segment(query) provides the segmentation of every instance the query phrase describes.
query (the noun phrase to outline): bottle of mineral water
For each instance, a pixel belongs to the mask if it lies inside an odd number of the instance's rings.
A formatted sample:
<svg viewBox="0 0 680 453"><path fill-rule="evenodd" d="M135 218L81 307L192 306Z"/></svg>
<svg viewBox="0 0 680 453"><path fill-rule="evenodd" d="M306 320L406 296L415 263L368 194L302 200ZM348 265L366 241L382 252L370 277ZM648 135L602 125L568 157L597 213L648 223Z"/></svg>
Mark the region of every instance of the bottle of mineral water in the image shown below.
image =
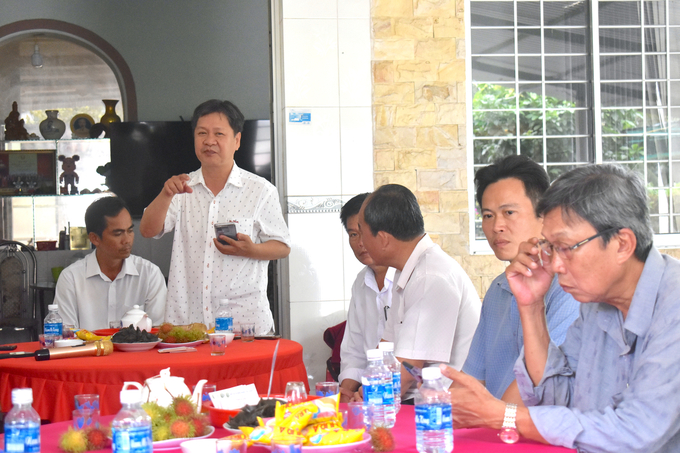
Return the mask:
<svg viewBox="0 0 680 453"><path fill-rule="evenodd" d="M122 407L112 422L112 447L113 453L152 453L153 447L151 418L141 407L141 390L134 390L122 390L120 393L120 400Z"/></svg>
<svg viewBox="0 0 680 453"><path fill-rule="evenodd" d="M40 434L40 418L37 412L32 408L33 396L31 388L16 388L12 390L11 397L13 407L6 415L4 421L4 451L8 453L39 453L41 445Z"/></svg>
<svg viewBox="0 0 680 453"><path fill-rule="evenodd" d="M215 332L220 333L233 332L233 317L231 308L229 306L229 299L220 299L220 304L215 316Z"/></svg>
<svg viewBox="0 0 680 453"><path fill-rule="evenodd" d="M394 426L396 417L394 407L394 393L392 381L392 372L383 365L383 352L378 349L367 350L368 366L362 376L365 422L366 425L383 426L390 428Z"/></svg>
<svg viewBox="0 0 680 453"><path fill-rule="evenodd" d="M55 339L59 339L62 337L63 327L63 320L58 312L58 304L49 304L48 307L48 313L44 321L44 334L49 335L55 336Z"/></svg>
<svg viewBox="0 0 680 453"><path fill-rule="evenodd" d="M450 453L453 449L453 433L450 394L443 384L441 378L441 370L437 367L430 367L422 369L423 383L415 397L416 446L419 453Z"/></svg>
<svg viewBox="0 0 680 453"><path fill-rule="evenodd" d="M395 414L400 411L401 403L401 365L394 355L394 343L390 342L381 342L377 345L379 350L383 351L383 364L392 372L393 388Z"/></svg>

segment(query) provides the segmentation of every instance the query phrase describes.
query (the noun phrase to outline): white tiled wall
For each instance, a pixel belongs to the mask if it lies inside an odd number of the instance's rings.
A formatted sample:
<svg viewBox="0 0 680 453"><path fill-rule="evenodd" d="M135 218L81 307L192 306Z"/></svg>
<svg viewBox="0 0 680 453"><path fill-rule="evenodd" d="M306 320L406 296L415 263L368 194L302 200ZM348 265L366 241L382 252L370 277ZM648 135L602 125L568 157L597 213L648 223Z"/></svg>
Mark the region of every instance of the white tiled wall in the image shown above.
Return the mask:
<svg viewBox="0 0 680 453"><path fill-rule="evenodd" d="M342 202L361 192L371 191L373 187L373 173L370 48L370 0L281 0L284 88L286 191L289 208L288 219L293 245L289 260L291 337L302 344L311 386L325 379L326 361L332 353L322 340L325 329L345 320L352 284L361 266L352 253L339 219L339 208ZM290 111L303 111L311 114L310 124L288 122Z"/></svg>

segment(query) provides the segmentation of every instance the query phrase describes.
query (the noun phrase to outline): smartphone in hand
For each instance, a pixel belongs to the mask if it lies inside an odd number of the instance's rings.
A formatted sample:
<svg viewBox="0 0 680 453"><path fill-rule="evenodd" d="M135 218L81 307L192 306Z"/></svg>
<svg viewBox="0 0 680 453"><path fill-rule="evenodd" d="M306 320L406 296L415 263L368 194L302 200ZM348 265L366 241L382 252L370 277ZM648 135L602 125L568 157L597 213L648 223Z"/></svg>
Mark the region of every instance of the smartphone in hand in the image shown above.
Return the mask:
<svg viewBox="0 0 680 453"><path fill-rule="evenodd" d="M234 240L238 240L237 237L237 233L235 224L217 224L214 226L215 230L215 235L219 242L224 245L229 245L226 241L220 239L221 235L228 237Z"/></svg>
<svg viewBox="0 0 680 453"><path fill-rule="evenodd" d="M423 382L422 375L422 369L411 364L405 361L400 362L408 372L415 378L417 382L421 383Z"/></svg>

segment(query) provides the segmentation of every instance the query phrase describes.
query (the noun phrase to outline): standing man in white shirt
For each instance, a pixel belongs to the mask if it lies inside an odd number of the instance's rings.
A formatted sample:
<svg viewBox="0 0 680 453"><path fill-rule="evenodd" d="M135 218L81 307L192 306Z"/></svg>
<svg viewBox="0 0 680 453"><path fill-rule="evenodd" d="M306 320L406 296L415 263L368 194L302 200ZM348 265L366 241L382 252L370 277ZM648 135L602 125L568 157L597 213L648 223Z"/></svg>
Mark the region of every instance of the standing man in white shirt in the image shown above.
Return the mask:
<svg viewBox="0 0 680 453"><path fill-rule="evenodd" d="M165 280L159 268L154 264L142 258L131 254L134 238L133 223L127 207L122 199L115 196L101 198L91 204L86 211L85 222L89 238L96 250L63 270L57 282L54 303L58 304L64 324L71 324L78 328L92 330L109 328L109 322L119 322L125 313L137 305L148 314L154 325L159 325L164 319L166 296L166 287Z"/></svg>
<svg viewBox="0 0 680 453"><path fill-rule="evenodd" d="M361 376L368 364L366 350L376 348L381 339L392 301L392 283L395 269L375 264L363 245L358 227L358 212L369 193L365 193L353 197L343 206L340 217L349 237L349 244L356 258L365 266L358 274L352 287L352 294L341 349L341 372L339 376L341 396L341 402L349 402L361 383Z"/></svg>
<svg viewBox="0 0 680 453"><path fill-rule="evenodd" d="M140 225L142 236L159 238L175 228L169 278L166 321L178 324L202 322L208 325L213 323L220 299L229 299L235 324L251 322L256 324L256 335L267 334L273 327L273 319L266 293L268 261L284 258L290 253L290 235L284 220L275 187L263 178L243 170L236 165L233 158L240 145L244 117L237 107L229 101L208 100L197 107L192 118L196 154L202 166L192 173L172 176L155 200L145 209ZM214 227L218 224L234 224L237 232L236 240L223 235L216 239Z"/></svg>
<svg viewBox="0 0 680 453"><path fill-rule="evenodd" d="M415 196L408 188L393 183L379 188L365 199L359 214L359 227L363 244L376 264L397 268L394 278L393 301L382 338L395 343L394 352L400 362L406 361L420 368L432 362L447 363L459 370L465 362L472 339L480 317L481 303L473 284L460 265L431 240L424 230L424 221ZM416 389L415 380L402 365L402 400L411 400Z"/></svg>

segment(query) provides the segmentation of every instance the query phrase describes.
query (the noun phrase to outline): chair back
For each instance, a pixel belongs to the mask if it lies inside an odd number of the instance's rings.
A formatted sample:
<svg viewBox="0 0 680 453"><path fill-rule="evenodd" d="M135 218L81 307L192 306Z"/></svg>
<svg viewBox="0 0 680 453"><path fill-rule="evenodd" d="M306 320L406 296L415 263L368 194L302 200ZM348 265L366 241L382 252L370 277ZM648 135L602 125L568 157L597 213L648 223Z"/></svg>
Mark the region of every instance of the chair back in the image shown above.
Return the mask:
<svg viewBox="0 0 680 453"><path fill-rule="evenodd" d="M0 344L36 340L37 338L39 321L36 316L34 289L37 277L37 264L34 252L31 248L17 241L0 240Z"/></svg>

